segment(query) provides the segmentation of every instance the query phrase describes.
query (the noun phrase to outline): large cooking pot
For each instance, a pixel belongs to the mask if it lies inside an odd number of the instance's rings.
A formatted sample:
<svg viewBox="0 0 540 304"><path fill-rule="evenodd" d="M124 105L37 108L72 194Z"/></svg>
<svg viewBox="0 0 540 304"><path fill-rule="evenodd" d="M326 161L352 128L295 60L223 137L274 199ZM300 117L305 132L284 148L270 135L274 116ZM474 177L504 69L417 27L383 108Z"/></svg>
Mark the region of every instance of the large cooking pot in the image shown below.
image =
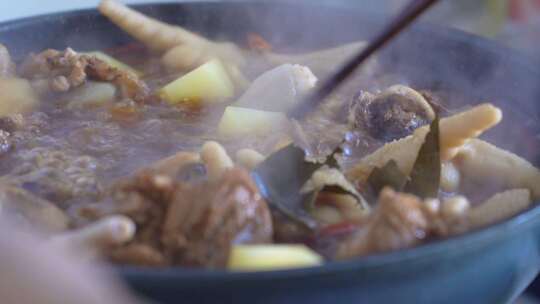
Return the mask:
<svg viewBox="0 0 540 304"><path fill-rule="evenodd" d="M538 273L540 266L540 205L515 217L485 229L406 250L344 262L331 262L320 267L259 273L231 273L223 271L188 270L180 268L158 269L122 268L117 271L134 290L149 298L168 303L386 303L507 303L520 294ZM421 24L414 27L387 48L378 58L388 72L396 72L411 86L437 90L456 104L490 101L504 109L504 122L496 128L503 131L488 134L489 139L538 163L538 144L533 140L539 126L536 119L540 104L540 66L518 54L495 43L457 31ZM320 48L369 37L385 18L368 16L360 9L346 9L294 4L197 2L188 3L141 5L136 8L166 22L180 24L210 37L242 41L248 32L260 33L278 47ZM0 24L0 42L7 44L16 57L47 48L64 48L69 46L79 50L96 50L121 45L132 40L93 9L28 18Z"/></svg>

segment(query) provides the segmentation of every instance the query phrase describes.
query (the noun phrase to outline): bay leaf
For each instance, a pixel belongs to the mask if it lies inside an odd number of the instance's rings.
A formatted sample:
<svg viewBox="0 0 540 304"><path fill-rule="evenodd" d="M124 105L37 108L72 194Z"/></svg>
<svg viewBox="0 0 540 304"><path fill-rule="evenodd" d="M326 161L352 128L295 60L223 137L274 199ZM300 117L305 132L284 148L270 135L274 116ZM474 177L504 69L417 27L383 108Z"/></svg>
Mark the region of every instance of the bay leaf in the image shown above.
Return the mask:
<svg viewBox="0 0 540 304"><path fill-rule="evenodd" d="M323 165L322 163L310 162L305 160L305 151L291 144L272 154L251 172L252 177L257 185L262 196L266 199L270 206L275 208L290 218L302 224L311 229L316 228L317 223L304 208L304 202L310 199L312 193L301 193L300 190L313 173Z"/></svg>
<svg viewBox="0 0 540 304"><path fill-rule="evenodd" d="M379 168L377 167L373 169L367 180L367 184L368 184L374 196L377 197L380 192L384 187L388 186L392 188L396 191L402 191L407 181L407 177L399 168L395 160L392 159L386 163L383 167Z"/></svg>
<svg viewBox="0 0 540 304"><path fill-rule="evenodd" d="M430 130L426 135L424 142L421 147L410 175L410 181L405 185L404 192L415 194L421 198L436 198L438 195L441 171L440 150L439 118L437 114L430 126Z"/></svg>

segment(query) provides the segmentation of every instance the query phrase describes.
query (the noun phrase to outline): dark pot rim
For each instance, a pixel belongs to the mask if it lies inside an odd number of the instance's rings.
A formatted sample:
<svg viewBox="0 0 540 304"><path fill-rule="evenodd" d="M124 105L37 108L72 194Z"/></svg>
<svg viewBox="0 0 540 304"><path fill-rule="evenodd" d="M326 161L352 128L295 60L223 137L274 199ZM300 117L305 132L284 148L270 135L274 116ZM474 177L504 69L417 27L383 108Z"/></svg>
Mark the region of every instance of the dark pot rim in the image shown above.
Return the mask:
<svg viewBox="0 0 540 304"><path fill-rule="evenodd" d="M152 268L132 266L123 266L117 267L121 274L129 278L166 280L171 279L195 279L207 281L212 280L243 280L247 281L255 279L274 280L297 278L312 276L328 275L341 272L360 272L367 269L375 269L422 259L428 259L437 255L453 251L457 248L464 251L471 248L475 248L504 238L509 234L517 234L521 231L538 228L540 221L540 205L535 203L532 207L513 217L492 225L459 235L444 239L436 240L411 248L342 261L327 261L319 266L278 270L245 272L236 272L224 270L215 270L193 269L180 267ZM538 236L540 240L540 231L537 231Z"/></svg>

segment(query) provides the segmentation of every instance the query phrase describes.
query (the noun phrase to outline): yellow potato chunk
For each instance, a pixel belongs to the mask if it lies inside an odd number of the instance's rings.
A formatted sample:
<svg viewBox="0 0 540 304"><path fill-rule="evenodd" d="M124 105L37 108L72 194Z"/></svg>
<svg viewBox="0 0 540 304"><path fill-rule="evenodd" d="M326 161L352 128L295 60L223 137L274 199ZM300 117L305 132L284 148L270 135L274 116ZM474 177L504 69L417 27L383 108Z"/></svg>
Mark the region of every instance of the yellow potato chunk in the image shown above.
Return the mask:
<svg viewBox="0 0 540 304"><path fill-rule="evenodd" d="M30 84L27 80L18 78L7 78L1 79L0 77L0 117L15 114L19 114L28 112L38 105L39 101L37 96Z"/></svg>
<svg viewBox="0 0 540 304"><path fill-rule="evenodd" d="M234 95L234 86L232 81L227 73L225 68L219 60L215 59L206 63L194 70L167 85L161 89L161 94L162 98L172 105L182 103L186 103L191 105L206 104L221 102Z"/></svg>
<svg viewBox="0 0 540 304"><path fill-rule="evenodd" d="M324 259L319 255L303 245L273 245L237 245L233 247L229 257L228 266L228 270L245 271L272 270L313 266L321 264Z"/></svg>
<svg viewBox="0 0 540 304"><path fill-rule="evenodd" d="M280 112L271 112L239 107L228 106L225 110L218 127L218 133L224 137L235 137L251 135L262 135L281 130L287 126L289 122L285 114Z"/></svg>

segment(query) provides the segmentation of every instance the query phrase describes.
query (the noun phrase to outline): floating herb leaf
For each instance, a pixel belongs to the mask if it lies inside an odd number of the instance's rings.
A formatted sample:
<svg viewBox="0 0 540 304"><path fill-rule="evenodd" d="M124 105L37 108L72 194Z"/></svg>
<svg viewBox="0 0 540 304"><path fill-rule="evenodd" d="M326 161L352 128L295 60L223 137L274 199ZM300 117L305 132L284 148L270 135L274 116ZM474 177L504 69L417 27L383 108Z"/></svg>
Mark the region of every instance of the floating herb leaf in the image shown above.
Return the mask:
<svg viewBox="0 0 540 304"><path fill-rule="evenodd" d="M403 187L404 187L407 180L407 175L403 174L397 165L396 161L392 159L386 163L383 167L379 168L377 167L373 169L370 175L367 180L368 185L369 185L374 196L377 197L381 190L386 186L392 187L395 191L402 191Z"/></svg>
<svg viewBox="0 0 540 304"><path fill-rule="evenodd" d="M310 198L311 193L301 193L300 190L303 186L311 177L314 172L324 164L305 161L305 152L301 149L293 145L289 145L272 154L252 171L252 176L261 193L271 206L277 209L292 219L312 229L316 228L317 223L304 208L303 202Z"/></svg>
<svg viewBox="0 0 540 304"><path fill-rule="evenodd" d="M439 118L437 114L430 126L430 130L426 135L424 142L421 147L410 175L410 179L405 188L405 192L411 193L423 198L433 198L438 196L441 170L440 151Z"/></svg>

